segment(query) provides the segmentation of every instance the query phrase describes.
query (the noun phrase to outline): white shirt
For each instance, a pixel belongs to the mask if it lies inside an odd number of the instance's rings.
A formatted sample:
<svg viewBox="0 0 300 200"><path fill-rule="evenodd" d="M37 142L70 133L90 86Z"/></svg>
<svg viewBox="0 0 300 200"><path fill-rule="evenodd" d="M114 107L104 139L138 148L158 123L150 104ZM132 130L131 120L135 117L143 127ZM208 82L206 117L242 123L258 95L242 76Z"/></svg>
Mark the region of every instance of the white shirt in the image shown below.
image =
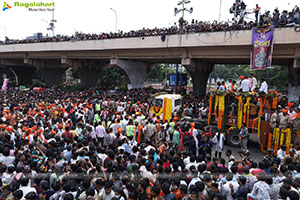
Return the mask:
<svg viewBox="0 0 300 200"><path fill-rule="evenodd" d="M154 175L150 172L148 171L146 171L142 173L142 177L144 178L148 178L152 183L155 183L156 181L156 175Z"/></svg>
<svg viewBox="0 0 300 200"><path fill-rule="evenodd" d="M288 113L290 117L290 119L293 119L295 114L297 113L294 111L290 112L289 110Z"/></svg>
<svg viewBox="0 0 300 200"><path fill-rule="evenodd" d="M234 193L236 193L238 189L239 185L237 182L229 181L223 185L221 194L226 197L227 200L233 200L233 198L231 192L230 184L232 184L234 188Z"/></svg>
<svg viewBox="0 0 300 200"><path fill-rule="evenodd" d="M255 77L249 79L253 79L252 80L252 86L251 84L251 80L250 81L251 91L252 91L256 88L257 82L257 80Z"/></svg>
<svg viewBox="0 0 300 200"><path fill-rule="evenodd" d="M117 128L121 128L121 124L117 123L113 123L111 126L112 129L114 134L116 134L118 132L117 129Z"/></svg>
<svg viewBox="0 0 300 200"><path fill-rule="evenodd" d="M25 197L28 193L33 192L35 192L37 195L37 192L35 188L27 186L23 186L18 189L22 190L23 194L23 197Z"/></svg>
<svg viewBox="0 0 300 200"><path fill-rule="evenodd" d="M241 88L242 90L242 92L249 92L250 88L250 81L248 79L244 79L241 84L240 90Z"/></svg>
<svg viewBox="0 0 300 200"><path fill-rule="evenodd" d="M156 150L155 149L153 146L150 145L145 148L144 149L147 153L152 149Z"/></svg>
<svg viewBox="0 0 300 200"><path fill-rule="evenodd" d="M201 179L197 177L196 177L192 179L188 186L188 192L190 188L190 187L194 185L195 185L196 182L201 181ZM189 191L188 193L190 194Z"/></svg>
<svg viewBox="0 0 300 200"><path fill-rule="evenodd" d="M14 160L15 162L15 157L13 156L1 156L0 159L0 163L3 163L1 162L5 163L5 164L7 167L12 164L13 164Z"/></svg>
<svg viewBox="0 0 300 200"><path fill-rule="evenodd" d="M265 80L261 85L260 89L258 90L261 92L267 93L268 91L268 86Z"/></svg>
<svg viewBox="0 0 300 200"><path fill-rule="evenodd" d="M98 156L102 161L103 163L104 161L107 157L107 155L105 154L100 153L96 155L98 155Z"/></svg>
<svg viewBox="0 0 300 200"><path fill-rule="evenodd" d="M197 169L198 167L198 163L196 161L188 163L185 167L186 169L190 170L190 167L193 166Z"/></svg>
<svg viewBox="0 0 300 200"><path fill-rule="evenodd" d="M219 89L219 91L226 91L226 89L224 85L221 85Z"/></svg>
<svg viewBox="0 0 300 200"><path fill-rule="evenodd" d="M283 160L286 155L286 151L284 151L281 149L280 148L277 152L277 158L279 158L282 162Z"/></svg>
<svg viewBox="0 0 300 200"><path fill-rule="evenodd" d="M103 138L106 132L104 127L102 125L98 125L96 128L96 136L99 138Z"/></svg>
<svg viewBox="0 0 300 200"><path fill-rule="evenodd" d="M123 119L122 122L122 127L123 131L126 131L126 127L128 123L129 122L125 119Z"/></svg>
<svg viewBox="0 0 300 200"><path fill-rule="evenodd" d="M198 139L197 138L198 132L196 128L194 128L193 131L192 135L194 139L196 146L197 149L198 147ZM189 132L191 131L190 129Z"/></svg>

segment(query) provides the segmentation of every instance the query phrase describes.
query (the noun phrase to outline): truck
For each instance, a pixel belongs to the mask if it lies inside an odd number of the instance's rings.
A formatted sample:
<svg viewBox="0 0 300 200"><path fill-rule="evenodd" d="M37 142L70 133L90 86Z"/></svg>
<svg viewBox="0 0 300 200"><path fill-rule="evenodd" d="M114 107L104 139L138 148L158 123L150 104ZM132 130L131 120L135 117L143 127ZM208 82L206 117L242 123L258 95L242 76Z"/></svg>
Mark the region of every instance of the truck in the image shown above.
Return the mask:
<svg viewBox="0 0 300 200"><path fill-rule="evenodd" d="M257 134L257 140L260 145L260 150L266 153L269 149L273 149L276 153L282 144L286 144L287 148L287 152L290 147L292 147L292 139L298 134L293 134L293 131L289 128L284 130L277 128L272 129L269 121L272 114L277 108L277 97L278 93L275 91L269 91L268 94L260 94L252 92L245 93L235 92L214 91L209 94L209 111L207 124L213 126L219 131L224 131L226 134L226 142L232 146L240 146L239 134L243 122L248 129L250 134Z"/></svg>
<svg viewBox="0 0 300 200"><path fill-rule="evenodd" d="M178 94L161 94L156 96L155 96L151 103L150 112L150 116L154 116L152 115L158 116L165 122L166 119L169 122L172 118L173 114L178 111L182 106L182 96Z"/></svg>

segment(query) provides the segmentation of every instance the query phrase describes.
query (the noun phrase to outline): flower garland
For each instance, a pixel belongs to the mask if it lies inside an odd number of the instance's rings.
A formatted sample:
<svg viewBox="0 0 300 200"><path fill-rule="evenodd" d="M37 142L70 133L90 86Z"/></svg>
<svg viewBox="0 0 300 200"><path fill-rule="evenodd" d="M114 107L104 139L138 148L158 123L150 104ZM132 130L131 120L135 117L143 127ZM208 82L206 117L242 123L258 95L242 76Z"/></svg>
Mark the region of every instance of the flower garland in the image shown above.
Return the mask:
<svg viewBox="0 0 300 200"><path fill-rule="evenodd" d="M163 110L161 107L152 106L151 110L156 116L160 116Z"/></svg>

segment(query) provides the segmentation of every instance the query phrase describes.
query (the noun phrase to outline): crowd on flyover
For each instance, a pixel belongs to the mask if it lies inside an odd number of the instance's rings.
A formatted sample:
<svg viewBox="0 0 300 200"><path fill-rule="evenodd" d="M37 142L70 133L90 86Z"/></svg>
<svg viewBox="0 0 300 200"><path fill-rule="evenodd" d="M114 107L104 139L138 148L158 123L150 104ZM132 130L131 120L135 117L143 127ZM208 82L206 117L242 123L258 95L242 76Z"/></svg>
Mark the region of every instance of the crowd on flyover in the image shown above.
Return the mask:
<svg viewBox="0 0 300 200"><path fill-rule="evenodd" d="M172 26L168 28L144 28L140 30L133 31L127 32L119 31L116 33L111 32L107 33L93 34L76 32L73 36L59 35L52 37L47 37L39 39L11 39L8 37L6 37L5 41L0 41L0 45L19 44L29 43L52 42L76 41L95 40L99 40L119 38L137 37L158 36L162 36L183 33L214 32L219 31L246 30L250 30L254 27L262 27L271 25L275 25L277 27L283 27L290 26L295 24L299 24L299 7L295 6L295 8L290 12L284 10L280 13L279 9L275 9L272 16L269 10L263 14L260 12L261 8L257 5L255 9L251 12L255 12L255 20L247 20L249 12L247 13L246 6L242 1L238 1L238 7L234 4L230 12L234 13L235 17L230 21L221 22L215 21L211 22L207 21L195 20L193 19L190 23L186 20L181 19L176 23Z"/></svg>
<svg viewBox="0 0 300 200"><path fill-rule="evenodd" d="M70 200L75 199L86 200L158 200L162 199L169 200L204 200L247 199L268 200L285 199L298 200L300 189L300 152L292 148L289 154L285 154L284 145L278 157L268 157L255 161L249 159L247 152L241 152L240 157L234 157L230 149L222 154L225 138L223 133L215 133L208 127L197 127L192 123L186 127L179 123L178 118L183 115L197 118L207 116L207 106L207 101L191 96L185 96L182 109L175 113L174 117L169 123L148 114L148 109L151 104L151 98L157 91L149 89L120 92L114 96L97 89L86 90L79 92L69 92L61 90L48 90L44 92L22 91L9 88L7 92L0 92L0 175L1 199L8 200L26 199L31 200L38 199L45 200ZM216 152L214 157L214 148Z"/></svg>

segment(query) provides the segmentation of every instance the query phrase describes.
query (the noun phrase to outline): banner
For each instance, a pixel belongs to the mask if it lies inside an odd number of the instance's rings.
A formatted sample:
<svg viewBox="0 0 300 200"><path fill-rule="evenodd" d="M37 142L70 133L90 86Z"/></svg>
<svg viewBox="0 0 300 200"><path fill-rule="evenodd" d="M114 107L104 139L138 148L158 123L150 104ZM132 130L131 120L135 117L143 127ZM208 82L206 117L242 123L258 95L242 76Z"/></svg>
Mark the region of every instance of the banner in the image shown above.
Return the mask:
<svg viewBox="0 0 300 200"><path fill-rule="evenodd" d="M187 84L187 74L178 74L178 77L177 86L186 86ZM176 84L176 74L170 74L169 77L169 85L171 86L175 86Z"/></svg>
<svg viewBox="0 0 300 200"><path fill-rule="evenodd" d="M7 86L9 79L5 78L3 82L2 89L2 91L6 91L7 90Z"/></svg>
<svg viewBox="0 0 300 200"><path fill-rule="evenodd" d="M259 29L255 28L252 29L252 39L253 49L251 53L251 70L256 70L269 68L271 67L273 48L273 42L274 26L271 26L271 27L263 29Z"/></svg>

